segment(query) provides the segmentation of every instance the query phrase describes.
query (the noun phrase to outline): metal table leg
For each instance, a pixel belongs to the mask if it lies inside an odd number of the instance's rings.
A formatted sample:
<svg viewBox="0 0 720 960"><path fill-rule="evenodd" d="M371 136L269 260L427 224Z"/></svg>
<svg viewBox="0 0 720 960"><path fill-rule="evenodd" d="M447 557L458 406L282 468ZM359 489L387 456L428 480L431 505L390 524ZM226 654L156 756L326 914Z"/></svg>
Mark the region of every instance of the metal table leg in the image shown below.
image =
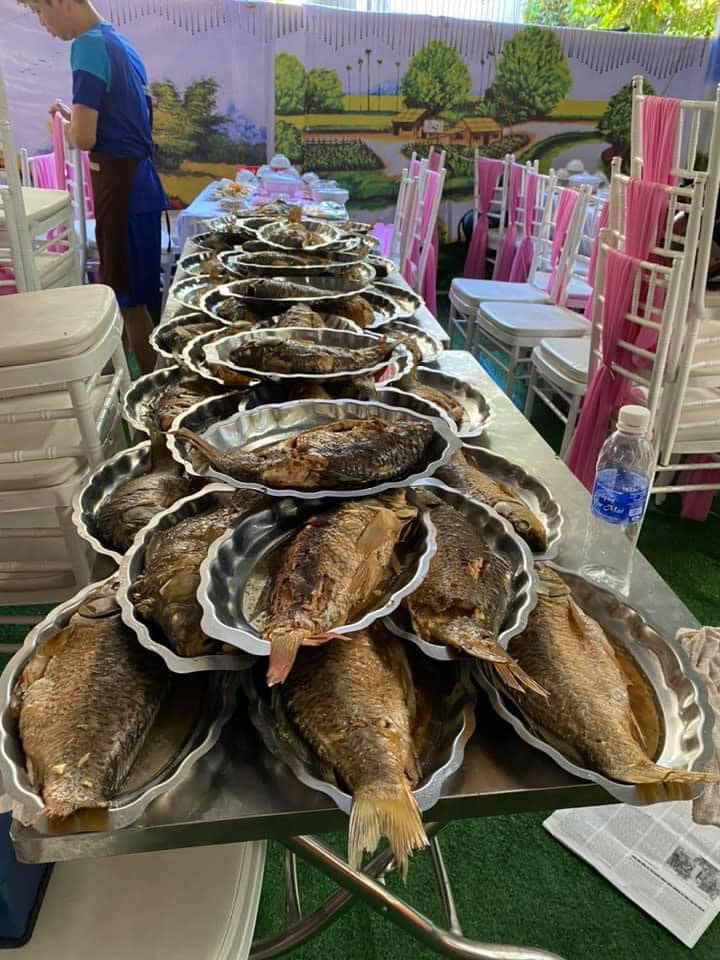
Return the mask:
<svg viewBox="0 0 720 960"><path fill-rule="evenodd" d="M295 854L289 850L285 850L285 890L286 912L286 922L288 927L298 922L302 916L297 870L297 862Z"/></svg>
<svg viewBox="0 0 720 960"><path fill-rule="evenodd" d="M452 934L462 937L462 932L451 887L439 843L436 837L431 837L429 848L439 894L443 907L448 927Z"/></svg>

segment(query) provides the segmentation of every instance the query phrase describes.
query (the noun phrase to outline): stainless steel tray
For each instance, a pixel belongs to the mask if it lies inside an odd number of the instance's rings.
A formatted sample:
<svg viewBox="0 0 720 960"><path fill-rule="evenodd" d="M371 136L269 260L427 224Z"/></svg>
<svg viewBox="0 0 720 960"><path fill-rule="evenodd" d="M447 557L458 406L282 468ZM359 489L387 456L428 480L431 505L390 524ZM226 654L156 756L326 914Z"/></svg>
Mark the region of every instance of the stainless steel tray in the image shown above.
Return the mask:
<svg viewBox="0 0 720 960"><path fill-rule="evenodd" d="M279 249L293 250L302 249L308 252L322 250L342 238L342 233L338 228L326 222L308 219L303 219L300 223L304 226L311 226L320 238L320 242L301 246L303 247L291 246L282 242L282 229L288 225L287 221L276 220L263 226L256 232L259 239L272 245Z"/></svg>
<svg viewBox="0 0 720 960"><path fill-rule="evenodd" d="M326 329L342 331L348 331L354 333L364 333L358 324L346 317L338 314L322 314ZM256 329L266 329L271 330L276 328L277 321L284 311L267 318L263 318ZM297 324L298 328L303 329L319 329L310 327L302 327L302 324Z"/></svg>
<svg viewBox="0 0 720 960"><path fill-rule="evenodd" d="M130 586L144 570L145 552L149 541L155 532L169 530L181 520L200 513L221 502L236 491L223 484L209 484L200 491L178 501L171 507L156 515L137 537L127 554L123 557L119 574L119 584L117 596L123 622L136 634L141 645L159 655L173 673L191 673L209 671L235 671L244 670L253 662L253 658L235 652L211 654L193 657L183 657L171 649L160 629L153 624L147 623L139 616L129 595Z"/></svg>
<svg viewBox="0 0 720 960"><path fill-rule="evenodd" d="M465 409L465 415L456 431L460 437L465 438L471 437L476 438L481 436L492 422L492 411L490 405L480 390L468 383L439 370L430 367L418 366L415 370L415 376L418 382L451 395Z"/></svg>
<svg viewBox="0 0 720 960"><path fill-rule="evenodd" d="M173 338L178 328L196 323L215 323L217 329L223 329L225 324L214 318L209 317L206 313L194 311L179 313L171 318L164 321L152 330L149 340L156 353L175 364L182 363L182 349L178 350L173 348Z"/></svg>
<svg viewBox="0 0 720 960"><path fill-rule="evenodd" d="M398 307L398 317L404 316L404 318L411 319L415 314L424 304L423 299L416 293L406 287L387 283L377 280L373 285L373 289L388 297L396 303Z"/></svg>
<svg viewBox="0 0 720 960"><path fill-rule="evenodd" d="M446 424L448 428L453 434L457 435L457 428L447 413L434 404L414 394L395 386L383 384L377 388L376 398L382 402L394 407L410 410L427 417L440 417ZM366 395L362 399L370 399Z"/></svg>
<svg viewBox="0 0 720 960"><path fill-rule="evenodd" d="M203 295L219 286L217 282L198 276L189 276L175 282L172 287L170 292L173 297L185 305L204 312L201 302Z"/></svg>
<svg viewBox="0 0 720 960"><path fill-rule="evenodd" d="M407 322L399 321L391 321L382 326L382 335L405 337L414 341L421 356L421 364L431 363L444 349L443 345L438 339L428 332Z"/></svg>
<svg viewBox="0 0 720 960"><path fill-rule="evenodd" d="M300 250L293 254L288 251L280 251L272 247L271 251L259 251L255 252L242 250L225 251L218 255L218 259L227 271L241 278L256 276L284 276L288 277L330 274L344 275L349 269L364 264L363 260L338 252L332 252L326 256L307 254ZM279 253L291 256L305 257L307 262L295 264L280 264L275 262L267 254L271 252L276 258Z"/></svg>
<svg viewBox="0 0 720 960"><path fill-rule="evenodd" d="M172 425L173 431L184 427L196 433L202 433L215 423L223 421L230 417L239 411L247 409L255 390L243 394L238 392L228 392L198 402L177 416ZM172 437L168 437L168 447Z"/></svg>
<svg viewBox="0 0 720 960"><path fill-rule="evenodd" d="M462 664L445 665L442 672L450 672L451 677L437 676L437 667L431 689L438 692L437 701L441 715L434 718L433 734L420 757L421 770L427 771L413 792L420 811L426 811L432 808L440 798L443 787L462 765L466 746L475 729L475 712L476 698L472 691L467 669ZM302 758L278 733L265 680L259 669L244 674L241 681L249 702L250 720L270 753L289 767L300 782L327 795L340 810L349 815L352 805L352 795L321 777L318 764L311 752L308 760Z"/></svg>
<svg viewBox="0 0 720 960"><path fill-rule="evenodd" d="M278 329L255 330L211 340L203 348L206 363L219 365L254 378L281 380L325 381L377 374L394 361L398 364L398 357L405 348L398 344L386 359L372 365L354 370L315 374L307 373L274 373L255 367L244 367L232 361L231 352L249 338L260 340L287 340L297 338L324 346L359 349L376 345L382 338L376 334L351 332L326 328L315 329L298 327L285 327Z"/></svg>
<svg viewBox="0 0 720 960"><path fill-rule="evenodd" d="M129 480L147 474L151 468L151 442L146 440L130 448L123 450L104 462L91 473L83 486L74 497L72 518L78 534L91 545L96 553L110 557L119 565L123 555L103 540L97 526L97 512L102 502L120 486Z"/></svg>
<svg viewBox="0 0 720 960"><path fill-rule="evenodd" d="M392 321L407 319L407 315L401 309L395 301L385 294L380 292L375 287L364 290L361 295L371 306L375 315L375 320L371 327L373 329L380 327Z"/></svg>
<svg viewBox="0 0 720 960"><path fill-rule="evenodd" d="M512 570L512 596L498 640L499 645L506 649L510 639L524 630L530 613L537 603L537 579L530 550L514 531L510 524L490 508L459 493L432 479L427 479L420 486L430 488L434 494L463 514L473 525L490 551L504 557ZM391 632L415 644L428 656L437 660L469 660L463 654L452 651L444 645L428 642L416 635L405 610L400 610L383 621Z"/></svg>
<svg viewBox="0 0 720 960"><path fill-rule="evenodd" d="M146 434L150 432L147 426L148 412L148 403L158 392L171 385L179 382L183 377L187 375L187 371L178 365L172 365L151 372L135 380L122 398L121 411L123 417L134 429Z"/></svg>
<svg viewBox="0 0 720 960"><path fill-rule="evenodd" d="M272 576L273 558L305 525L312 516L333 505L338 505L337 500L298 500L276 498L269 507L252 513L218 539L211 547L201 567L201 581L198 598L203 610L202 628L206 635L251 654L268 657L271 644L262 637L267 611L256 609L260 598L267 597ZM391 613L423 580L436 549L435 532L427 511L420 510L409 539L402 544L403 567L372 606L349 623L333 628L332 633L343 634L352 633L367 627L376 620Z"/></svg>
<svg viewBox="0 0 720 960"><path fill-rule="evenodd" d="M366 290L374 277L374 270L366 264L362 263L348 269L343 275L332 276L304 274L291 277L276 276L252 278L233 281L218 288L223 297L237 297L251 304L294 303L312 303L335 300L360 295ZM273 282L282 283L283 279L297 288L296 293L272 294L263 291L263 285Z"/></svg>
<svg viewBox="0 0 720 960"><path fill-rule="evenodd" d="M185 367L204 379L220 385L226 389L244 389L243 385L237 385L227 382L219 376L211 371L206 358L206 349L215 342L218 337L218 331L210 331L192 339L182 351L182 362Z"/></svg>
<svg viewBox="0 0 720 960"><path fill-rule="evenodd" d="M413 418L430 420L434 428L434 435L424 456L412 474L404 478L384 482L353 490L320 490L311 492L289 489L274 489L262 485L234 480L211 468L204 472L197 471L187 455L187 443L173 433L167 437L168 446L176 460L195 476L209 477L236 487L253 489L273 495L303 499L316 499L320 497L336 497L345 499L379 493L388 489L403 487L430 476L443 464L447 463L460 443L442 418L429 418L403 408L395 408L383 403L341 400L300 400L284 403L266 404L251 410L240 411L226 420L213 425L202 434L208 442L221 449L245 448L252 451L295 435L302 431L348 417L363 419L378 417L393 419Z"/></svg>
<svg viewBox="0 0 720 960"><path fill-rule="evenodd" d="M563 517L560 505L553 497L548 487L518 464L514 463L498 454L478 446L464 443L462 451L467 460L494 479L511 487L542 522L547 533L548 547L544 553L535 555L535 561L549 559L557 554L562 535Z"/></svg>
<svg viewBox="0 0 720 960"><path fill-rule="evenodd" d="M218 673L204 678L194 678L188 687L189 678L176 678L168 698L177 697L186 687L189 692L201 683L202 702L196 723L187 731L174 731L162 708L120 792L109 804L109 830L117 830L135 823L152 801L168 792L188 777L195 763L215 745L225 724L235 709L237 693L237 678L228 674ZM115 582L115 576L105 581L88 585L72 598L57 607L30 632L22 647L8 663L0 679L0 773L4 790L22 807L22 819L30 821L37 832L48 833L48 822L42 798L32 786L25 768L25 757L17 729L17 723L9 708L11 693L19 676L38 643L66 626L71 616L102 584Z"/></svg>
<svg viewBox="0 0 720 960"><path fill-rule="evenodd" d="M233 326L234 320L223 317L217 310L218 306L225 301L232 300L238 303L244 308L246 307L245 301L237 296L227 294L225 286L220 285L216 285L208 290L200 297L200 309L209 317L215 320L225 326ZM248 305L247 309L255 313Z"/></svg>
<svg viewBox="0 0 720 960"><path fill-rule="evenodd" d="M611 639L630 654L653 690L664 728L660 753L654 758L659 765L681 769L702 769L714 752L713 733L714 715L709 703L705 684L672 634L665 637L620 597L594 584L577 574L551 563L569 586L578 605L601 625ZM639 788L635 785L620 783L579 765L531 731L511 700L503 695L489 682L482 668L476 668L473 674L485 690L495 711L513 727L522 740L542 751L570 774L595 783L620 802L636 805L673 800L693 798L701 793L704 785L660 784Z"/></svg>
<svg viewBox="0 0 720 960"><path fill-rule="evenodd" d="M390 259L379 254L371 254L367 259L370 264L376 269L376 287L378 282L383 280L394 273L397 269L397 265Z"/></svg>
<svg viewBox="0 0 720 960"><path fill-rule="evenodd" d="M202 266L215 257L215 253L209 249L202 249L197 252L185 255L177 261L176 268L183 273L189 276L202 276Z"/></svg>

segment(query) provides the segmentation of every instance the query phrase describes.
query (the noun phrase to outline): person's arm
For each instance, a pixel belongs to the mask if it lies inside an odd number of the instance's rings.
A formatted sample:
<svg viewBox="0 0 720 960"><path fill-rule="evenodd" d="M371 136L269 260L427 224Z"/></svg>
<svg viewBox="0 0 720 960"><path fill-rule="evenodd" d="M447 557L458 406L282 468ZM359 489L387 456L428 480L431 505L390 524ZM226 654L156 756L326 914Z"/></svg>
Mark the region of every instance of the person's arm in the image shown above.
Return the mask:
<svg viewBox="0 0 720 960"><path fill-rule="evenodd" d="M102 37L86 36L79 38L73 44L71 55L71 65L73 73L73 104L69 124L66 130L67 138L71 145L80 150L92 150L96 143L99 113L106 91L110 88L111 76L110 64Z"/></svg>
<svg viewBox="0 0 720 960"><path fill-rule="evenodd" d="M66 129L66 136L71 146L84 151L88 151L94 148L97 136L98 110L92 108L76 102L72 109L70 121Z"/></svg>

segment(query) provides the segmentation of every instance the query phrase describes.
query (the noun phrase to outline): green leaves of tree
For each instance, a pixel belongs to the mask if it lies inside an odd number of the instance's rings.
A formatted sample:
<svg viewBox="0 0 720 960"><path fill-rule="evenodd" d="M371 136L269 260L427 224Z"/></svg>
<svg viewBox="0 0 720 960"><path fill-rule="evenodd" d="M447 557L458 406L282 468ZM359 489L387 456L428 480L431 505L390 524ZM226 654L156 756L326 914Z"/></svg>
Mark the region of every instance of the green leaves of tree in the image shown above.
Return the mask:
<svg viewBox="0 0 720 960"><path fill-rule="evenodd" d="M408 106L426 108L435 114L466 102L471 92L471 77L467 65L454 48L440 41L433 41L427 45L413 57L401 84L401 91Z"/></svg>

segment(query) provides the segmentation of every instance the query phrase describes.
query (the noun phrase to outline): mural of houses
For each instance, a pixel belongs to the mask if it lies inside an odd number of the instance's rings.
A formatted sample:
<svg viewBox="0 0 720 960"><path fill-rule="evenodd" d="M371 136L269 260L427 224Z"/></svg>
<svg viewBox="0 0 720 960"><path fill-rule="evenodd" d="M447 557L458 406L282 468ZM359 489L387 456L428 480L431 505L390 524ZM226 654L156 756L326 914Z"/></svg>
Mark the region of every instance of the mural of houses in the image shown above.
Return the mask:
<svg viewBox="0 0 720 960"><path fill-rule="evenodd" d="M497 124L495 120L489 117L464 117L458 126L463 130L463 142L471 146L486 146L490 143L501 138L502 134L501 127Z"/></svg>
<svg viewBox="0 0 720 960"><path fill-rule="evenodd" d="M392 119L393 135L398 137L401 133L410 134L415 138L422 136L423 124L430 116L430 111L425 108L413 108L404 110L397 114Z"/></svg>

